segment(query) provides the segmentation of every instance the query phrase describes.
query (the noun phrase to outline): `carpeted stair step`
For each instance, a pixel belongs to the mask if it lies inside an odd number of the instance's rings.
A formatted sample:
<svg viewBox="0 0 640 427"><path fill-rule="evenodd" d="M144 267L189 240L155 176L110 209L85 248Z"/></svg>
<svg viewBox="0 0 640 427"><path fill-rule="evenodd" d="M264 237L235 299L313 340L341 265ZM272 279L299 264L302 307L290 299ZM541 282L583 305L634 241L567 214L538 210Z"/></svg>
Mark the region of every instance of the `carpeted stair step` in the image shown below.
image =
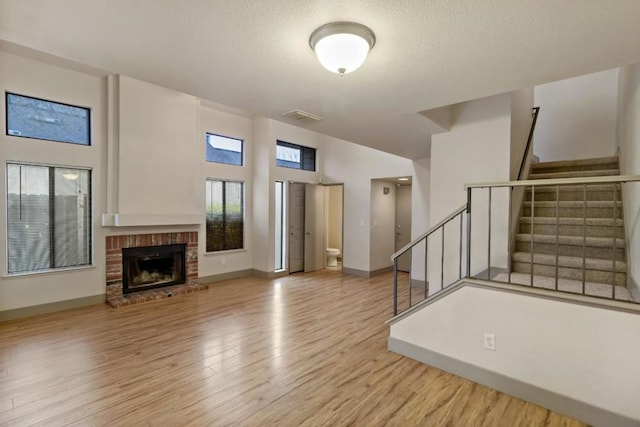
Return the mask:
<svg viewBox="0 0 640 427"><path fill-rule="evenodd" d="M530 174L529 179L533 180L538 179L551 179L568 178L591 177L611 176L615 176L619 175L619 169L607 169L605 170L579 171L575 171L544 173L539 173L535 172Z"/></svg>
<svg viewBox="0 0 640 427"><path fill-rule="evenodd" d="M610 184L588 184L586 187L586 199L594 201L614 201L614 185ZM561 201L584 201L585 194L583 185L566 185L564 186L559 186L559 195ZM556 201L556 186L536 186L535 191L535 201ZM532 193L531 188L527 188L525 200L530 202ZM616 184L616 200L620 200L620 186Z"/></svg>
<svg viewBox="0 0 640 427"><path fill-rule="evenodd" d="M615 208L615 218L622 218L622 202L616 201L614 206L614 201L587 201L586 206L586 218L613 218ZM528 201L524 203L523 216L530 216L532 202L534 205L534 217L556 217L556 201L536 201L534 202ZM559 217L581 217L585 214L584 207L584 202L580 201L558 201Z"/></svg>
<svg viewBox="0 0 640 427"><path fill-rule="evenodd" d="M586 281L599 283L612 283L613 267L613 261L603 259L585 258L585 277ZM575 280L581 280L583 273L583 258L570 256L557 256L558 264L558 277ZM556 255L533 253L533 274L551 277L555 277L556 271ZM523 273L531 273L531 254L523 252L515 252L513 255L512 269L516 272ZM619 286L626 286L626 262L615 261L615 283Z"/></svg>
<svg viewBox="0 0 640 427"><path fill-rule="evenodd" d="M557 172L580 171L605 170L610 169L618 169L618 157L614 156L615 157L594 158L590 159L572 160L568 160L545 162L540 162L533 164L531 169L533 173L552 173Z"/></svg>
<svg viewBox="0 0 640 427"><path fill-rule="evenodd" d="M561 235L570 236L583 236L583 224L586 222L586 237L612 237L623 238L623 220L610 218L588 218L585 220L581 217L559 217L559 230ZM534 235L556 235L556 219L554 215L553 217L536 217L533 219L534 229ZM527 234L531 234L531 227L532 221L530 217L520 217L520 233Z"/></svg>
<svg viewBox="0 0 640 427"><path fill-rule="evenodd" d="M569 236L559 235L558 240L557 249L560 256L564 256L583 257L583 242L585 258L592 258L611 259L614 252L613 246L614 242L614 238L596 237L588 237L583 240L583 236ZM534 235L533 253L556 255L556 235ZM531 252L531 234L516 234L516 252ZM615 239L615 256L617 261L625 261L625 244L623 239Z"/></svg>

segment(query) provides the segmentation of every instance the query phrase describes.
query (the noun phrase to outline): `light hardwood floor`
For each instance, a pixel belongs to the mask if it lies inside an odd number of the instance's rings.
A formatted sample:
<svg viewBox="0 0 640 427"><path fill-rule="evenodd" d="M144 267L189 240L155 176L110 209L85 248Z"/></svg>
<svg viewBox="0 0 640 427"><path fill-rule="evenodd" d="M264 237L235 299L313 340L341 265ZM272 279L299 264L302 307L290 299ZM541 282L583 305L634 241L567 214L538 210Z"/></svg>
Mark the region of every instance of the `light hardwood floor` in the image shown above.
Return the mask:
<svg viewBox="0 0 640 427"><path fill-rule="evenodd" d="M582 424L534 405L386 351L388 327L383 324L391 315L391 275L367 279L322 271L272 280L249 278L220 283L205 291L121 309L95 306L0 324L0 426L44 425L175 426L191 425L292 426L344 425L453 426L578 426Z"/></svg>

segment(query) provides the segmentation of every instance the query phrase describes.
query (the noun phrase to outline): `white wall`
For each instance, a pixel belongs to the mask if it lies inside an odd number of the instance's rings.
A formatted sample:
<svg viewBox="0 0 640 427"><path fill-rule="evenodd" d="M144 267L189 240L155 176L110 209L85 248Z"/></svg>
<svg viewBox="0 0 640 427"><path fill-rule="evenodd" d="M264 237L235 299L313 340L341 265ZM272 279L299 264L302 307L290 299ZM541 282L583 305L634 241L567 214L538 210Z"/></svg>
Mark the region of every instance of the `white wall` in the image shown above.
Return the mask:
<svg viewBox="0 0 640 427"><path fill-rule="evenodd" d="M616 127L618 84L618 69L605 71L537 86L534 90L534 103L541 108L534 136L534 153L543 161L580 159L610 156L614 155L616 147Z"/></svg>
<svg viewBox="0 0 640 427"><path fill-rule="evenodd" d="M326 194L325 203L326 213L326 227L327 231L326 236L326 247L329 247L342 250L342 242L343 226L342 222L343 210L343 187L340 185L334 185L332 186L326 186Z"/></svg>
<svg viewBox="0 0 640 427"><path fill-rule="evenodd" d="M392 266L391 257L395 250L395 212L397 192L395 184L385 181L371 180L371 215L370 222L371 226L370 233L370 271L374 271ZM389 189L388 194L384 194L384 187Z"/></svg>
<svg viewBox="0 0 640 427"><path fill-rule="evenodd" d="M430 157L421 159L413 160L414 178L412 185L411 233L412 240L416 238L428 230L430 224L429 217L431 170ZM424 281L424 245L419 243L412 251L411 275L412 279Z"/></svg>
<svg viewBox="0 0 640 427"><path fill-rule="evenodd" d="M602 408L640 420L640 407L637 403L640 380L640 372L637 368L637 362L640 358L640 342L637 338L637 332L640 328L640 316L633 314L472 287L465 287L394 324L389 332L392 337L550 391ZM483 337L486 332L496 335L496 352L483 349Z"/></svg>
<svg viewBox="0 0 640 427"><path fill-rule="evenodd" d="M323 162L322 183L344 183L344 228L343 267L366 272L371 271L370 264L370 252L377 243L370 241L371 193L371 179L403 176L413 176L413 166L410 160L344 141L336 138L324 137L322 143L322 149L321 153Z"/></svg>
<svg viewBox="0 0 640 427"><path fill-rule="evenodd" d="M465 183L509 181L510 174L511 114L511 94L505 94L455 105L452 110L452 124L450 132L432 136L429 217L431 226L439 222L466 202ZM472 275L487 269L488 215L488 190L480 189L472 193ZM492 267L506 268L508 232L506 224L508 216L507 190L495 190L492 196L492 239L491 263ZM444 285L457 279L459 272L459 221L448 226L446 230ZM439 290L440 281L440 236L435 235L429 242L429 280L432 284L430 291Z"/></svg>
<svg viewBox="0 0 640 427"><path fill-rule="evenodd" d="M199 131L193 144L198 154L197 161L191 167L200 173L196 187L197 193L198 211L202 213L205 205L205 179L210 178L231 180L244 182L245 194L244 249L214 253L206 253L206 238L203 213L201 214L199 238L199 276L203 277L236 271L246 270L252 268L253 238L253 232L252 222L254 217L252 172L254 163L253 156L253 127L251 117L239 114L233 114L217 110L204 103L199 108ZM244 167L215 163L206 161L205 152L205 133L212 133L237 138L243 140L244 160Z"/></svg>
<svg viewBox="0 0 640 427"><path fill-rule="evenodd" d="M510 168L510 180L517 180L520 167L525 150L532 123L532 113L534 92L532 88L516 91L511 93L511 125ZM523 170L523 180L528 176L528 169Z"/></svg>
<svg viewBox="0 0 640 427"><path fill-rule="evenodd" d="M198 100L194 97L124 76L119 76L119 92L118 113L119 117L118 160L118 213L120 225L147 225L192 224L201 220L203 185L199 168L193 165L201 165L203 148L195 143L199 139L198 130Z"/></svg>
<svg viewBox="0 0 640 427"><path fill-rule="evenodd" d="M0 245L0 311L105 294L105 231L100 225L98 213L104 209L105 200L103 188L105 178L103 161L106 151L106 132L105 128L106 114L106 79L0 52L0 92L4 98L5 91L91 108L92 122L92 147L7 136L4 130L0 133L0 161L2 168L0 175L0 187L2 191L0 202L1 222L3 241ZM5 240L6 232L6 161L28 162L53 165L88 167L92 169L93 203L93 253L94 265L86 268L9 277L7 273ZM4 100L0 104L0 117L6 118Z"/></svg>
<svg viewBox="0 0 640 427"><path fill-rule="evenodd" d="M621 175L640 175L640 65L634 65L620 69L618 138L620 150L620 161ZM628 286L637 301L640 301L640 182L623 184L623 206L627 247L628 281Z"/></svg>

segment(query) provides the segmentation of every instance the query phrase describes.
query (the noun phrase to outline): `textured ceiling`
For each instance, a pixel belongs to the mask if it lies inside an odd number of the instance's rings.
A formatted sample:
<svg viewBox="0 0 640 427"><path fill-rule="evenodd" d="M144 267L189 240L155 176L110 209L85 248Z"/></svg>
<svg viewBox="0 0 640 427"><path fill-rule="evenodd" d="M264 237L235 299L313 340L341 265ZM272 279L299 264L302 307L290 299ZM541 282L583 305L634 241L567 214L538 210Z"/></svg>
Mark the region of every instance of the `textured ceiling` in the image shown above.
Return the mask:
<svg viewBox="0 0 640 427"><path fill-rule="evenodd" d="M324 121L307 125L309 129L411 158L427 157L432 123L418 112L446 105L627 64L640 62L640 0L370 0L227 0L0 0L0 39L116 73L121 73L255 114L279 120L282 113L298 108L325 117ZM321 68L308 44L308 37L319 25L340 20L361 22L375 31L377 42L362 68L342 78Z"/></svg>

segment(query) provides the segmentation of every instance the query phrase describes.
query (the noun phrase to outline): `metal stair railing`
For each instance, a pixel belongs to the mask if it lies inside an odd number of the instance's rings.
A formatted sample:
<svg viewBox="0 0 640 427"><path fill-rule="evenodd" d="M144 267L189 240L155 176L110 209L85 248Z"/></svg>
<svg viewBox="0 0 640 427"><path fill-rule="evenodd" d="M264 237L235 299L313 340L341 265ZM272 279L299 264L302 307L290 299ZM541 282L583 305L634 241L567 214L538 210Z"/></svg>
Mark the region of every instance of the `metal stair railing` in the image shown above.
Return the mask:
<svg viewBox="0 0 640 427"><path fill-rule="evenodd" d="M404 297L404 290L399 288L398 278L399 272L398 268L399 258L404 255L411 254L424 241L424 282L420 284L424 287L424 296L419 302L437 294L463 277L462 271L463 259L464 254L463 249L464 238L463 233L463 217L467 212L467 203L456 210L437 224L402 248L392 255L393 267L393 287L394 291L393 306L393 312L394 316L398 315L401 311L399 309L399 299ZM459 229L455 230L459 233L459 243L457 252L458 264L458 273L456 279L445 285L445 258L446 226L457 218L459 218ZM440 288L437 292L430 293L429 284L429 238L437 233L438 231L440 235ZM412 268L410 268L406 277L408 282L407 297L407 307L403 311L410 309L414 304L415 300L412 297L414 287L412 282L418 279L413 275ZM414 264L414 260L412 256L411 262Z"/></svg>
<svg viewBox="0 0 640 427"><path fill-rule="evenodd" d="M528 180L469 184L464 186L467 193L467 252L466 256L467 270L467 277L498 281L513 284L523 285L512 281L511 261L512 257L512 246L507 243L504 248L492 248L492 210L496 209L492 197L497 190L504 188L509 212L506 216L511 224L512 211L511 200L512 190L516 188L531 189L531 199L529 205L531 226L530 257L528 261L530 268L529 286L534 288L534 266L538 265L534 257L535 221L536 202L541 203L535 197L541 188L551 188L551 192L555 194L555 200L546 201L545 208L552 209L555 214L550 217L552 222L551 227L555 226L555 234L551 234L552 244L555 248L554 253L548 255L555 257L555 265L550 266L555 272L552 285L540 286L551 290L574 293L608 299L619 299L616 289L616 277L623 274L616 266L616 250L626 248L618 246L617 224L623 218L621 201L622 185L640 181L640 175L620 175L618 176L608 176ZM604 202L611 203L611 218L603 218L612 223L611 236L602 236L611 239L611 290L606 296L599 291L587 291L586 271L590 269L587 263L586 247L587 235L587 212L590 202L587 198L588 185L612 184L612 199ZM566 266L561 266L560 257L571 258L576 257L560 255L560 189L567 186L582 187L582 200L572 200L579 216L569 218L581 220L574 225L582 228L582 244L580 245L582 261L580 266L571 266L572 269L582 269L581 282L580 289L575 292L562 289L559 285L559 270ZM472 249L478 250L479 246L471 233L472 222L475 227L486 227L486 270L478 266L478 262L474 261L474 268L472 273ZM475 204L481 201L487 204L488 208L486 223L479 224L472 214L472 192L485 189L487 193L486 202L474 196ZM504 258L505 252L508 263L506 280L496 280L492 273L492 249ZM600 208L610 209L605 205ZM549 232L543 234L549 237ZM471 243L476 243L475 248Z"/></svg>

